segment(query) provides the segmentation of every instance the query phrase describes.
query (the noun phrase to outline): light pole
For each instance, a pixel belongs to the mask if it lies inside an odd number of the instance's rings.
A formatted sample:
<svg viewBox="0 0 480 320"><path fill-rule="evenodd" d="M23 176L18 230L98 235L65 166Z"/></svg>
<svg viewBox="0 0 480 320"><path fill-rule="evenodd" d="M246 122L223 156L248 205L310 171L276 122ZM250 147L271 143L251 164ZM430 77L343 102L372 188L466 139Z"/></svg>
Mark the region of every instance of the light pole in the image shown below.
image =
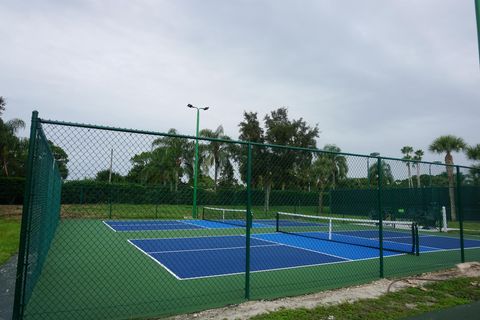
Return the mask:
<svg viewBox="0 0 480 320"><path fill-rule="evenodd" d="M368 188L370 188L370 171L369 160L371 156L372 157L377 157L381 154L377 152L372 152L374 153L370 153L370 157L369 156L368 158L367 156L367 176L368 184Z"/></svg>
<svg viewBox="0 0 480 320"><path fill-rule="evenodd" d="M204 110L205 111L209 109L209 107L205 107L201 108L200 107L196 107L188 103L187 107L190 108L195 109L197 110L196 117L196 138L195 153L194 174L194 182L193 197L192 218L195 219L197 218L197 186L198 172L199 150L199 144L198 140L199 134L199 120L200 110Z"/></svg>

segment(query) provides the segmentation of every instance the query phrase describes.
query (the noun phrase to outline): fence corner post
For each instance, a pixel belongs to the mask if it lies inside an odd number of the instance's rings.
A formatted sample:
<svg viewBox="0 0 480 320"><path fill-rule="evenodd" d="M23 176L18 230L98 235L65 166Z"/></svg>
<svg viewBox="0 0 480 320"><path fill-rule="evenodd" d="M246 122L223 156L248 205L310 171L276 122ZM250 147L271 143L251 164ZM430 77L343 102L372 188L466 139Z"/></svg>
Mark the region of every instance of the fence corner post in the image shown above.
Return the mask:
<svg viewBox="0 0 480 320"><path fill-rule="evenodd" d="M247 148L247 175L246 188L247 192L246 229L246 251L245 282L245 299L250 299L250 256L251 252L250 243L250 238L252 223L252 217L251 208L252 204L251 193L251 186L252 164L252 147L251 143L248 143Z"/></svg>
<svg viewBox="0 0 480 320"><path fill-rule="evenodd" d="M377 157L377 172L378 180L377 182L378 186L377 195L379 218L379 258L380 266L379 274L380 278L384 278L384 265L383 242L383 215L382 192L382 187L383 181L382 173L383 169L382 160L380 157Z"/></svg>
<svg viewBox="0 0 480 320"><path fill-rule="evenodd" d="M25 292L26 278L28 263L28 234L30 226L31 216L31 212L30 208L31 202L31 198L33 194L33 188L34 156L36 144L36 139L39 119L38 116L38 111L33 111L32 113L30 133L27 163L27 174L26 176L24 200L22 214L18 258L17 265L13 312L12 319L22 319L25 305Z"/></svg>
<svg viewBox="0 0 480 320"><path fill-rule="evenodd" d="M460 173L460 167L456 165L456 208L458 215L459 222L460 236L461 259L461 261L463 264L465 261L464 238L463 219L463 211L461 199L461 185L462 185Z"/></svg>

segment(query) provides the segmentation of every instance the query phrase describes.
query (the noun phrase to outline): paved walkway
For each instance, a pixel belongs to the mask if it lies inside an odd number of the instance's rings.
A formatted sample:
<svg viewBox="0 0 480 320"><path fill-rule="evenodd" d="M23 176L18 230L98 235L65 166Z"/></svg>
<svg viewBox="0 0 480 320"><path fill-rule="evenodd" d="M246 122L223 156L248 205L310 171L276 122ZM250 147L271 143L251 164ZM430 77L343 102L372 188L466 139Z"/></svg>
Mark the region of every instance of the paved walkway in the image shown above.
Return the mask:
<svg viewBox="0 0 480 320"><path fill-rule="evenodd" d="M10 320L12 317L14 294L15 282L17 259L17 254L11 258L4 264L0 266L0 320Z"/></svg>

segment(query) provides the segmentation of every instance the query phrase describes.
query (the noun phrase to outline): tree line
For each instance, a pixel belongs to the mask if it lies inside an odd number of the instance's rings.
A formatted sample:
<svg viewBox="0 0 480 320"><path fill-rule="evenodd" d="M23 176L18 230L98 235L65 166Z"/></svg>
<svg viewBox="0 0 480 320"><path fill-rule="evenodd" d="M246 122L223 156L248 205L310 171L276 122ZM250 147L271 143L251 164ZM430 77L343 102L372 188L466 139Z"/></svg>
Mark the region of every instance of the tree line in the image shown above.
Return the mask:
<svg viewBox="0 0 480 320"><path fill-rule="evenodd" d="M6 107L6 101L4 97L0 95L0 152L1 170L0 177L26 177L26 167L28 152L29 138L17 137L18 131L25 128L25 123L23 120L16 118L8 120L3 120L3 113ZM60 173L63 179L68 178L68 154L60 147L55 145L49 140L50 147L59 168Z"/></svg>
<svg viewBox="0 0 480 320"><path fill-rule="evenodd" d="M366 175L362 174L358 177L348 177L349 170L358 170L358 168L349 168L349 163L339 147L333 144L326 144L322 150L327 152L311 152L272 147L268 145L283 145L313 149L317 149L317 141L320 133L318 125L310 125L302 118L290 120L287 108L278 108L260 118L257 112L244 112L242 120L239 124L239 139L267 145L263 146L254 146L252 152L252 187L265 191L265 203L268 208L270 190L301 190L319 193L319 205L322 207L323 194L328 190L338 188L362 189L375 187L380 175L383 185L392 185L411 188L425 186L433 181L436 185L453 186L453 167L448 167L446 171L435 175L420 174L420 162L424 154L423 150L415 150L410 146L405 146L400 150L408 173L406 179L396 180L389 163L382 159L379 166L374 158L368 163ZM130 168L127 174L122 175L109 169L102 169L91 180L118 183L135 183L166 186L175 191L182 185L193 185L195 157L195 141L177 137L178 131L172 128L168 131L169 135L155 139L150 150L135 154L130 160ZM240 188L246 185L247 153L246 146L228 142L231 138L225 134L223 127L219 126L216 130L204 129L199 132L201 137L222 139L226 142L200 140L198 182L200 188L215 190L222 188ZM25 123L20 119L3 120L2 116L6 105L5 99L0 96L0 158L2 166L1 175L8 177L25 176L25 166L28 149L28 138L17 137L17 132L25 127ZM464 175L463 180L480 182L480 144L469 146L459 137L448 135L439 137L433 141L429 147L430 152L445 154L445 164L453 165L452 152L465 151L468 158L476 162L468 177ZM68 177L68 156L62 148L49 142L63 179ZM411 174L414 168L417 175Z"/></svg>

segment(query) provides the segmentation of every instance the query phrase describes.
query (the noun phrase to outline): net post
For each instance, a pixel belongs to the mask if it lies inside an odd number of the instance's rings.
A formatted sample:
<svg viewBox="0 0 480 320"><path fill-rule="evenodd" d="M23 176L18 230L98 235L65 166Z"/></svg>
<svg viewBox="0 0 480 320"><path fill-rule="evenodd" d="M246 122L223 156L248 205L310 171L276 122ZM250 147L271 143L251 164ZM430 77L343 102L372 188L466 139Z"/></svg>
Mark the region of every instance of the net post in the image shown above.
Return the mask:
<svg viewBox="0 0 480 320"><path fill-rule="evenodd" d="M22 319L25 305L25 294L26 278L28 263L28 244L29 238L28 233L30 228L31 218L31 209L30 211L33 193L33 172L34 156L36 145L37 130L39 121L38 116L38 111L33 111L32 113L29 144L28 150L27 171L25 186L25 192L20 234L19 249L16 277L13 312L12 319Z"/></svg>
<svg viewBox="0 0 480 320"><path fill-rule="evenodd" d="M414 236L415 248L415 253L417 257L418 255L419 257L420 253L419 236L418 225L417 223L414 223L415 237Z"/></svg>
<svg viewBox="0 0 480 320"><path fill-rule="evenodd" d="M276 215L276 232L279 232L279 213L277 210Z"/></svg>
<svg viewBox="0 0 480 320"><path fill-rule="evenodd" d="M444 206L442 206L442 232L448 232L448 227L446 211L446 207Z"/></svg>
<svg viewBox="0 0 480 320"><path fill-rule="evenodd" d="M252 167L251 169L252 163L252 147L250 142L247 146L248 151L247 160L247 177L246 181L247 201L247 209L246 216L247 214L246 233L246 257L245 262L246 260L245 271L245 299L250 299L250 256L251 250L250 246L251 222L251 207L252 203L251 198L251 183Z"/></svg>
<svg viewBox="0 0 480 320"><path fill-rule="evenodd" d="M379 221L379 257L380 267L379 274L380 278L384 278L384 266L383 243L383 225L382 202L382 178L383 180L382 173L382 161L379 156L377 159L377 174L378 178L377 185L378 183L377 199L378 203Z"/></svg>
<svg viewBox="0 0 480 320"><path fill-rule="evenodd" d="M412 241L412 254L415 253L416 243L416 232L415 223L412 223L411 227Z"/></svg>
<svg viewBox="0 0 480 320"><path fill-rule="evenodd" d="M328 239L331 240L332 240L332 219L329 219L329 228Z"/></svg>
<svg viewBox="0 0 480 320"><path fill-rule="evenodd" d="M463 219L463 210L461 200L461 186L460 167L456 165L456 187L457 185L456 192L456 203L459 221L460 235L461 260L462 263L466 262L465 261L464 238Z"/></svg>

